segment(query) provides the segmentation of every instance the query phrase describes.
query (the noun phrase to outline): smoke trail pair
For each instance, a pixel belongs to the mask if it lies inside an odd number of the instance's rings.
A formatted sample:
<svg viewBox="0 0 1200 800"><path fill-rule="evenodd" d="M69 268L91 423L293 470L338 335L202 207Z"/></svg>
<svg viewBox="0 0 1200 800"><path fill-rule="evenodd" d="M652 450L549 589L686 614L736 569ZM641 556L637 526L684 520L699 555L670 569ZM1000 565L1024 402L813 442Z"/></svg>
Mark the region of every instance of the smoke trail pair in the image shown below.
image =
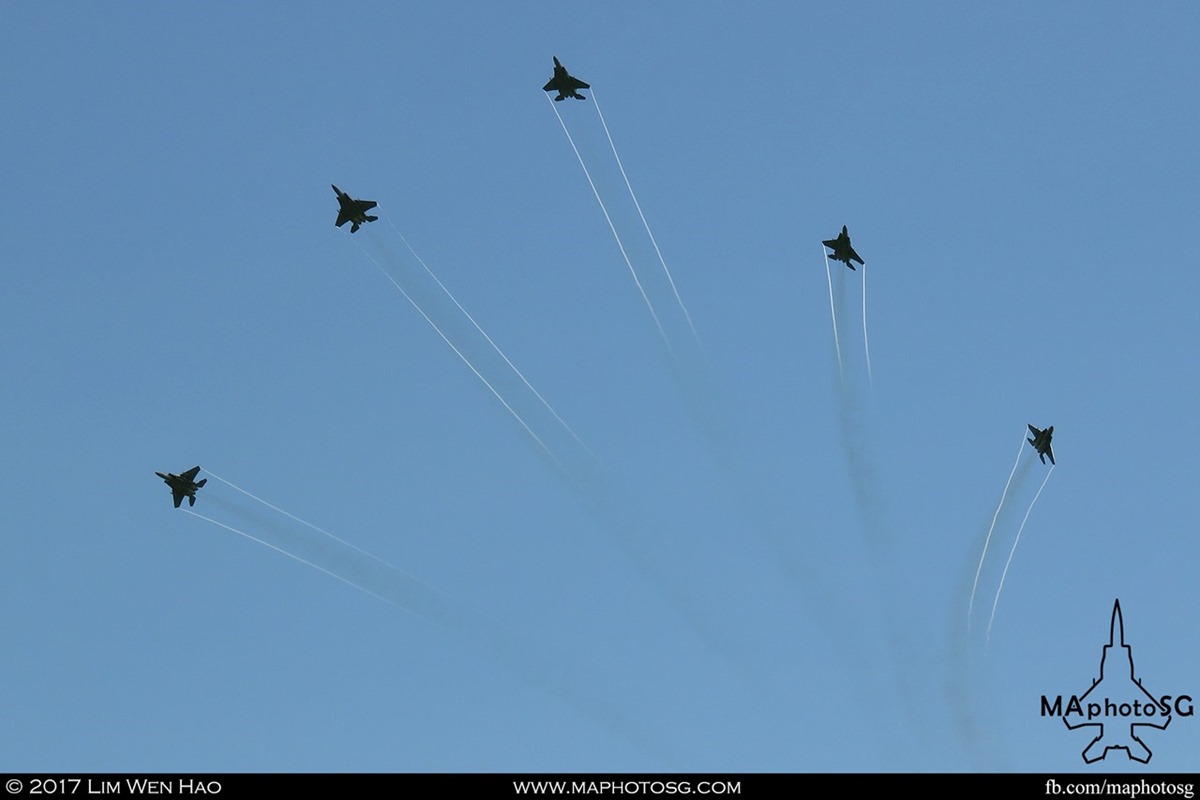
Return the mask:
<svg viewBox="0 0 1200 800"><path fill-rule="evenodd" d="M380 254L372 254L358 239L353 240L360 251L408 301L510 414L541 451L558 469L576 478L588 471L593 455L582 439L549 403L416 252L389 217L389 225L415 261L414 266L375 235L368 237Z"/></svg>
<svg viewBox="0 0 1200 800"><path fill-rule="evenodd" d="M273 537L267 537L263 531L256 536L229 524L188 509L187 513L256 542L337 579L375 597L449 627L460 627L463 617L438 592L372 554L224 479L210 470L205 470L209 476L274 511L318 533L320 537L305 534L302 530L291 528L275 529Z"/></svg>
<svg viewBox="0 0 1200 800"><path fill-rule="evenodd" d="M1008 479L1002 492L1000 500L992 516L975 573L968 604L967 617L967 626L969 630L973 614L974 601L983 567L997 523L1006 502L1020 463L1026 440L1023 432L1019 449ZM987 635L989 639L999 601L1005 581L1023 531L1035 505L1045 487L1055 467L1051 466L1029 505L1018 529L1000 578L993 602L987 628ZM1022 483L1028 469L1022 471L1017 483ZM1026 461L1027 468L1032 461Z"/></svg>
<svg viewBox="0 0 1200 800"><path fill-rule="evenodd" d="M843 363L841 352L836 310L834 303L833 287L828 255L822 246L822 253L824 258L830 297L831 313L833 320L834 339L840 376L844 375ZM873 375L871 363L867 322L867 309L866 268L865 263L862 267L862 316L865 356L869 383L873 386Z"/></svg>
<svg viewBox="0 0 1200 800"><path fill-rule="evenodd" d="M515 365L456 298L416 252L408 241L399 230L389 216L384 215L389 225L420 265L461 313L468 319L477 332L485 338L487 342L506 364L520 379L523 384L552 415L557 422L568 432L581 447L587 448L585 443L533 386L526 377Z"/></svg>
<svg viewBox="0 0 1200 800"><path fill-rule="evenodd" d="M690 414L704 435L714 457L721 467L732 474L737 472L736 459L732 458L731 444L736 438L727 428L727 414L714 390L715 382L698 332L632 186L593 88L591 98L617 171L610 170L606 159L592 154L587 146L581 148L555 102L547 98L584 174L670 359L669 366ZM619 189L603 187L608 178L615 184L618 172L631 204L614 202L613 194L619 194ZM585 144L592 129L584 129L581 138ZM651 259L657 260L659 269L645 265ZM632 219L635 212L641 229L631 231L636 224ZM637 245L650 245L639 254ZM600 149L598 142L591 149Z"/></svg>
<svg viewBox="0 0 1200 800"><path fill-rule="evenodd" d="M615 222L577 145L556 105L547 95L548 99L573 150L598 203L625 262L654 323L669 352L676 356L679 343L673 344L658 310L651 298L652 291L648 290L644 278L635 267ZM624 184L661 267L675 303L681 312L696 346L700 347L700 338L668 266L664 258L633 189L593 89L592 101Z"/></svg>
<svg viewBox="0 0 1200 800"><path fill-rule="evenodd" d="M206 474L251 499L323 536L304 538L298 529L291 528L275 532L276 544L269 541L267 535L257 536L221 521L185 508L189 514L287 556L386 602L424 617L462 635L485 649L492 659L512 670L519 679L541 690L622 738L635 744L665 764L676 763L677 757L665 743L610 704L588 692L577 691L554 670L532 658L536 648L504 631L501 626L456 607L441 594L374 555L207 470ZM208 502L218 499L210 495Z"/></svg>
<svg viewBox="0 0 1200 800"><path fill-rule="evenodd" d="M605 480L591 451L531 385L418 256L411 252L419 266L409 265L383 243L368 237L380 250L387 266L355 239L360 250L425 319L516 420L541 451L557 467L580 496L589 512L596 515L609 535L639 572L661 591L702 640L726 657L736 656L738 649L714 631L694 600L646 550L642 531L626 510L632 499ZM407 240L396 230L397 235L407 248Z"/></svg>
<svg viewBox="0 0 1200 800"><path fill-rule="evenodd" d="M838 370L836 383L836 407L841 435L841 443L850 471L852 486L858 509L869 532L878 543L883 542L882 527L883 505L875 457L870 442L867 395L856 372L847 373L840 340L844 332L838 323L839 310L844 310L846 290L844 277L833 280L828 254L822 246L822 255L825 265ZM869 381L871 377L868 349L867 374ZM864 289L864 336L866 331L865 322L865 293Z"/></svg>
<svg viewBox="0 0 1200 800"><path fill-rule="evenodd" d="M1008 570L1012 562L1024 528L1035 504L1054 469L1052 465L1030 504L1018 530L1003 571L995 596L987 629L987 636L989 640L1001 593L1003 589Z"/></svg>

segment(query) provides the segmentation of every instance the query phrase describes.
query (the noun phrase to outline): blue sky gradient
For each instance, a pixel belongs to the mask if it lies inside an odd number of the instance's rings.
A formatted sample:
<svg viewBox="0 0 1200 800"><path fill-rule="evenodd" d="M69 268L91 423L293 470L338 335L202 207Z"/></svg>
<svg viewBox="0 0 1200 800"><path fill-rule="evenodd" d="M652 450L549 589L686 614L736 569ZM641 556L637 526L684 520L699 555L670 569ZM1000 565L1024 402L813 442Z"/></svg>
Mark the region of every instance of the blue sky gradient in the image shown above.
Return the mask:
<svg viewBox="0 0 1200 800"><path fill-rule="evenodd" d="M29 771L601 771L1079 771L1090 735L1039 715L1040 695L1083 693L1097 674L1115 597L1140 676L1151 693L1200 696L1196 533L1197 261L1200 12L1193 5L872 3L634 4L120 4L8 6L0 31L4 148L0 486L6 574L0 585L0 766ZM1194 770L1200 722L1184 717L1146 736L1155 770ZM1047 472L1024 440L1027 424L1054 425L1057 464L1024 527L987 635L994 595L1019 526ZM154 474L198 465L211 477L188 516ZM381 219L350 235L329 184L379 203ZM593 88L587 101L547 102L552 55ZM824 263L820 244L846 224L866 269ZM612 153L596 101L680 297L677 302ZM555 111L578 148L630 261L625 261ZM993 515L997 519L969 618L970 589ZM1144 768L1113 752L1095 771Z"/></svg>

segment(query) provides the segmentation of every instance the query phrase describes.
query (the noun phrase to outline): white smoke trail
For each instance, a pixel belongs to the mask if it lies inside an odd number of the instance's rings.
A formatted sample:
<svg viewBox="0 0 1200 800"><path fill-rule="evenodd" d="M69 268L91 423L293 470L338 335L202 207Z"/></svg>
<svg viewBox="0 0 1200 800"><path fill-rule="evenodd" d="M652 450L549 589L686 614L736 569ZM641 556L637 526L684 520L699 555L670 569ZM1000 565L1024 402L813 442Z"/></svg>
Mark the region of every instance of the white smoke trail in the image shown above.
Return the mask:
<svg viewBox="0 0 1200 800"><path fill-rule="evenodd" d="M257 543L330 576L369 595L409 612L418 614L484 646L490 654L528 684L569 705L619 736L642 747L665 764L678 763L678 758L667 745L602 698L595 697L591 691L581 692L564 676L548 669L531 655L537 651L532 642L517 639L494 620L487 620L456 608L436 591L393 567L377 557L282 509L206 470L207 474L276 511L315 530L371 559L372 563L353 557L347 560L345 551L328 551L308 558L208 516L183 508L191 515Z"/></svg>
<svg viewBox="0 0 1200 800"><path fill-rule="evenodd" d="M869 349L869 342L867 334L867 310L866 299L867 295L866 280L866 267L864 263L862 267L863 278L862 276L862 309L864 340L869 383L873 386L873 379Z"/></svg>
<svg viewBox="0 0 1200 800"><path fill-rule="evenodd" d="M484 384L518 422L528 434L560 469L567 469L544 442L482 373L450 339L434 321L430 316L379 262L356 241L356 246L379 270L421 315L446 343Z"/></svg>
<svg viewBox="0 0 1200 800"><path fill-rule="evenodd" d="M307 559L289 550L229 525L189 509L183 509L187 513L260 544L330 576L365 593L403 609L448 626L458 626L461 621L456 614L441 601L433 590L401 572L377 557L327 533L331 538L366 556L387 569L381 574L377 567L373 567L378 590L370 588L360 580L356 580L343 573L347 571L346 567L363 566L351 561L342 570ZM276 508L281 513L303 522L294 516Z"/></svg>
<svg viewBox="0 0 1200 800"><path fill-rule="evenodd" d="M591 96L617 164L636 209L652 244L679 306L683 313L694 338L700 345L700 338L693 324L689 313L682 300L672 276L633 190L606 123L597 100L594 89Z"/></svg>
<svg viewBox="0 0 1200 800"><path fill-rule="evenodd" d="M356 246L392 283L426 319L459 356L523 425L528 433L550 457L581 495L590 511L597 512L624 552L653 584L659 586L681 614L707 643L724 656L737 655L737 648L727 644L707 625L693 598L689 597L684 589L672 585L672 578L645 550L644 537L635 533L636 523L616 520L612 509L621 509L624 504L615 502L612 496L613 490L596 470L595 462L581 463L579 459L562 460L556 456L474 366L462 351L453 344L450 339L379 261L356 241Z"/></svg>
<svg viewBox="0 0 1200 800"><path fill-rule="evenodd" d="M822 252L825 263L831 308L831 314L833 322L833 327L839 370L839 376L844 376L843 366L840 348L840 342L838 333L831 275L827 255L822 245Z"/></svg>
<svg viewBox="0 0 1200 800"><path fill-rule="evenodd" d="M301 518L271 503L226 479L218 475L206 467L205 474L211 477L275 511L318 532L343 545L349 547L387 567L394 569L391 565L374 555L316 525Z"/></svg>
<svg viewBox="0 0 1200 800"><path fill-rule="evenodd" d="M968 612L967 626L969 630L973 609L973 603L977 588L980 575L995 525L1018 466L1025 442L1024 433L1022 435L1017 456L991 521L980 557L971 591Z"/></svg>
<svg viewBox="0 0 1200 800"><path fill-rule="evenodd" d="M182 510L189 514L249 539L297 561L318 570L379 599L389 602L393 602L329 570L288 551L236 528L184 507Z"/></svg>
<svg viewBox="0 0 1200 800"><path fill-rule="evenodd" d="M547 93L547 99L555 113L573 149L597 200L629 270L650 313L664 343L673 356L674 351L650 300L633 266L612 220L587 167L561 115L551 99Z"/></svg>
<svg viewBox="0 0 1200 800"><path fill-rule="evenodd" d="M563 419L557 412L533 386L525 376L513 363L502 350L462 305L418 254L393 222L390 217L384 214L390 226L427 273L437 284L458 309L501 357L504 361L562 426L590 455L594 455L590 449L576 433Z"/></svg>
<svg viewBox="0 0 1200 800"><path fill-rule="evenodd" d="M990 642L990 634L996 611L1008 570L1020 540L1022 532L1035 504L1054 469L1053 465L1047 472L1046 476L1036 495L1032 500L1018 531L1004 568L994 601L987 629L987 636Z"/></svg>

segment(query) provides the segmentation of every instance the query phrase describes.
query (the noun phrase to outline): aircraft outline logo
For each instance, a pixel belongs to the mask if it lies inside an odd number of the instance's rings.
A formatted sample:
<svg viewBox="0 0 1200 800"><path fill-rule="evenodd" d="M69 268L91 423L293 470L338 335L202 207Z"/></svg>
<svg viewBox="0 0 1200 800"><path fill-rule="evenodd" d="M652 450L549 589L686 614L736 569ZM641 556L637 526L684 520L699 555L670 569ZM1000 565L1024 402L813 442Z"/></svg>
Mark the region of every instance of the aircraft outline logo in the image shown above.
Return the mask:
<svg viewBox="0 0 1200 800"><path fill-rule="evenodd" d="M1092 764L1105 759L1111 750L1124 750L1129 759L1144 764L1148 764L1153 754L1142 738L1145 728L1166 730L1175 715L1189 718L1194 712L1191 697L1184 694L1176 696L1165 694L1157 698L1146 689L1135 670L1131 646L1125 642L1123 617L1118 597L1114 602L1108 643L1103 646L1100 660L1099 675L1082 695L1071 695L1063 709L1063 696L1058 696L1052 704L1046 696L1042 695L1042 716L1060 716L1066 728L1073 731L1085 728L1095 728L1095 735L1084 748L1081 754L1085 763Z"/></svg>

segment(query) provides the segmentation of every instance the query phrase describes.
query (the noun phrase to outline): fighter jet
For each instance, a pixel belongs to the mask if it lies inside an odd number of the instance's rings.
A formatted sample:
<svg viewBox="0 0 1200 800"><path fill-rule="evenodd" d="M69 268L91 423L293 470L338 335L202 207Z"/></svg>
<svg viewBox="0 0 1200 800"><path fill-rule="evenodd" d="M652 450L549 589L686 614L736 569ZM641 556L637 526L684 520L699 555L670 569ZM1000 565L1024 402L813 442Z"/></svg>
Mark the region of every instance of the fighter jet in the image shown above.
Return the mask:
<svg viewBox="0 0 1200 800"><path fill-rule="evenodd" d="M158 472L154 474L163 479L165 483L171 487L175 508L179 508L184 497L188 498L190 507L195 505L195 492L206 484L207 479L201 479L198 483L194 480L200 469L198 465L179 475L169 473L165 474Z"/></svg>
<svg viewBox="0 0 1200 800"><path fill-rule="evenodd" d="M356 232L362 224L378 220L377 216L368 215L364 213L378 204L374 201L354 199L331 184L337 196L339 203L339 211L335 226L340 227L348 221L352 222L351 233Z"/></svg>
<svg viewBox="0 0 1200 800"><path fill-rule="evenodd" d="M1028 425L1029 430L1034 436L1026 439L1036 450L1044 464L1048 455L1051 465L1055 464L1051 443L1054 427L1050 426L1044 430L1040 430L1032 425Z"/></svg>
<svg viewBox="0 0 1200 800"><path fill-rule="evenodd" d="M577 93L576 89L587 89L591 86L570 75L556 57L553 57L554 65L554 73L552 79L543 87L543 91L558 91L558 95L553 100L560 101L567 97L583 100L587 98Z"/></svg>
<svg viewBox="0 0 1200 800"><path fill-rule="evenodd" d="M824 240L823 245L833 250L831 257L837 261L841 261L852 270L856 269L851 262L852 260L864 265L865 263L852 247L847 227L844 225L841 232L836 239Z"/></svg>

